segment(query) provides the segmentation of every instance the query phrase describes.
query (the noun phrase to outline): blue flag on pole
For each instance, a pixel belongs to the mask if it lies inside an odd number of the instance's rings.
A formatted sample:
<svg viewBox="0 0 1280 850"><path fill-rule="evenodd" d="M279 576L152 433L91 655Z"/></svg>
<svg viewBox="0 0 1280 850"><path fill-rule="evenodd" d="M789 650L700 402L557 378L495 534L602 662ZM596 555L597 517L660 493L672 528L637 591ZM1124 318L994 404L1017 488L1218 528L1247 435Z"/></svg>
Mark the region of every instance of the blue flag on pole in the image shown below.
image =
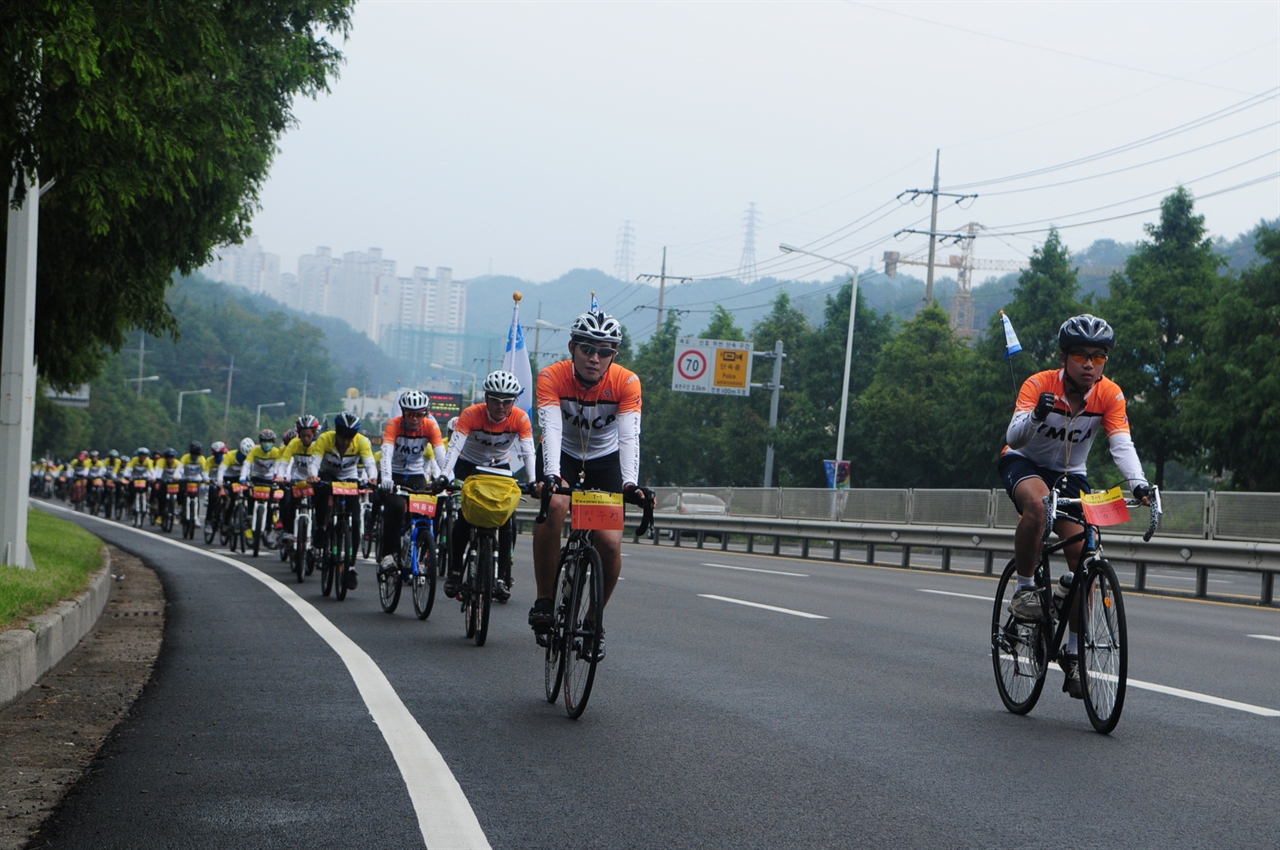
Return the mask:
<svg viewBox="0 0 1280 850"><path fill-rule="evenodd" d="M597 300L595 291L591 291L591 303L589 312L593 314L599 314L601 311Z"/></svg>
<svg viewBox="0 0 1280 850"><path fill-rule="evenodd" d="M520 293L516 293L511 326L509 330L502 368L516 376L523 389L516 401L516 405L532 416L533 400L533 379L530 360L519 319L519 309Z"/></svg>
<svg viewBox="0 0 1280 850"><path fill-rule="evenodd" d="M1011 323L1007 316L1002 309L1000 313L1002 321L1006 344L1006 354L1004 359L1008 360L1014 355L1022 350L1022 348Z"/></svg>

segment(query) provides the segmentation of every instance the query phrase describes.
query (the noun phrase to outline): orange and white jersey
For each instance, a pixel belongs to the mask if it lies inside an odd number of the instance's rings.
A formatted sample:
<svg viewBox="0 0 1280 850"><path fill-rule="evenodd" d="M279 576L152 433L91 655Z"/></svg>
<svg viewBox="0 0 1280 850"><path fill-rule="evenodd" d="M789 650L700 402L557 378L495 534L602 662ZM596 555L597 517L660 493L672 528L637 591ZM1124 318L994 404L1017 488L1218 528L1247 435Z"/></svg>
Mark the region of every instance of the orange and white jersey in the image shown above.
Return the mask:
<svg viewBox="0 0 1280 850"><path fill-rule="evenodd" d="M403 416L396 416L388 421L383 434L381 447L380 474L385 478L391 475L423 475L434 476L439 470L434 461L428 459L428 444L436 456L443 457L444 446L439 426L432 416L424 416L421 427L416 431L410 431L404 423Z"/></svg>
<svg viewBox="0 0 1280 850"><path fill-rule="evenodd" d="M468 406L459 417L444 460L442 474L452 479L456 463L460 459L479 466L500 466L508 464L513 450L518 452L525 466L528 479L532 481L534 474L534 447L531 422L524 410L514 406L507 419L496 423L489 419L485 402Z"/></svg>
<svg viewBox="0 0 1280 850"><path fill-rule="evenodd" d="M1062 369L1042 371L1031 376L1022 385L1007 433L1008 444L1002 452L1017 454L1049 470L1085 475L1087 458L1094 439L1101 430L1107 433L1113 458L1130 485L1147 482L1131 438L1125 399L1119 385L1102 376L1085 396L1086 406L1079 414L1073 415L1065 399L1066 390ZM1041 394L1052 392L1058 400L1044 422L1037 422L1031 417Z"/></svg>
<svg viewBox="0 0 1280 850"><path fill-rule="evenodd" d="M641 411L641 382L636 374L613 363L596 385L588 387L578 382L571 359L553 364L540 372L537 384L537 407L542 434L544 471L549 475L559 475L561 452L582 461L619 453L624 483L638 483L640 423Z"/></svg>

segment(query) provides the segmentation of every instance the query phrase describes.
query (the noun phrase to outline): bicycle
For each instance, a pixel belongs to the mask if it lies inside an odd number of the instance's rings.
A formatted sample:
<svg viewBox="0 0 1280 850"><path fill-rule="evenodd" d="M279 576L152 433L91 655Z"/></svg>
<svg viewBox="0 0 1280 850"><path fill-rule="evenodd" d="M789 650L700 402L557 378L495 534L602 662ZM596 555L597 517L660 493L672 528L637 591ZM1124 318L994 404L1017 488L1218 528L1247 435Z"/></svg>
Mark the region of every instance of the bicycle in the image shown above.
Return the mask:
<svg viewBox="0 0 1280 850"><path fill-rule="evenodd" d="M146 519L149 512L149 502L147 481L143 479L132 479L133 502L131 512L132 526L139 529L146 525Z"/></svg>
<svg viewBox="0 0 1280 850"><path fill-rule="evenodd" d="M212 482L207 486L207 502L205 513L203 531L204 541L207 545L211 545L218 534L223 525L223 510L221 488Z"/></svg>
<svg viewBox="0 0 1280 850"><path fill-rule="evenodd" d="M376 551L383 530L383 514L380 505L375 505L371 498L372 490L361 488L361 557L368 559L370 551Z"/></svg>
<svg viewBox="0 0 1280 850"><path fill-rule="evenodd" d="M160 504L161 516L161 528L166 533L171 533L174 526L174 521L177 510L177 502L180 486L177 482L165 482L165 494Z"/></svg>
<svg viewBox="0 0 1280 850"><path fill-rule="evenodd" d="M1078 518L1060 516L1061 507L1085 504L1086 498L1063 498L1054 487L1044 499L1047 511L1041 554L1034 576L1042 607L1041 619L1030 621L1015 618L1008 608L1017 585L1015 560L1009 561L999 580L992 618L992 659L999 695L1008 711L1022 716L1031 711L1041 695L1049 663L1058 662L1069 625L1077 632L1080 674L1086 711L1094 730L1108 735L1119 723L1127 687L1127 629L1122 593L1113 567L1103 556L1099 525L1115 523L1084 519L1084 530L1048 546L1050 532L1059 517L1079 522ZM1085 543L1068 589L1059 603L1053 593L1049 556L1081 540ZM1151 488L1150 523L1142 539L1148 542L1158 527L1162 509L1158 488ZM1137 500L1123 500L1126 507L1142 504Z"/></svg>
<svg viewBox="0 0 1280 850"><path fill-rule="evenodd" d="M509 470L478 466L475 472L463 482L453 481L448 489L462 493L459 506L471 527L471 534L463 554L457 596L463 616L465 635L479 647L486 643L498 563L498 531L510 518L518 503L519 495L528 490L515 481Z"/></svg>
<svg viewBox="0 0 1280 850"><path fill-rule="evenodd" d="M315 559L311 546L314 517L311 500L314 495L314 489L310 483L302 481L293 483L293 496L296 502L293 530L292 559L292 567L297 583L303 583L305 577L313 572ZM282 546L281 550L283 559L286 547Z"/></svg>
<svg viewBox="0 0 1280 850"><path fill-rule="evenodd" d="M268 534L274 531L275 518L277 514L277 502L283 497L283 491L275 489L272 484L254 484L251 489L252 515L248 520L247 528L243 529L242 553L251 545L253 556L258 557L262 546L266 545L268 549L275 548Z"/></svg>
<svg viewBox="0 0 1280 850"><path fill-rule="evenodd" d="M397 608L404 583L409 583L415 614L419 620L425 620L430 614L434 604L437 578L434 561L435 555L435 542L433 530L438 501L434 495L398 485L394 490L395 496L407 499L406 521L402 531L400 548L397 558L398 571L389 574L379 573L378 577L380 602L385 613L392 614Z"/></svg>
<svg viewBox="0 0 1280 850"><path fill-rule="evenodd" d="M326 527L326 545L322 555L321 572L321 591L326 598L332 590L337 601L345 600L347 592L345 580L347 570L354 566L358 547L359 533L356 524L358 520L358 484L354 481L332 481L330 485L331 506Z"/></svg>
<svg viewBox="0 0 1280 850"><path fill-rule="evenodd" d="M195 536L195 530L198 524L198 507L200 483L192 481L186 483L182 507L182 537L189 540L193 540Z"/></svg>
<svg viewBox="0 0 1280 850"><path fill-rule="evenodd" d="M570 518L572 530L561 550L554 588L555 598L551 631L538 637L539 644L545 647L544 674L546 700L554 704L562 690L567 715L576 720L584 712L591 693L599 659L597 648L603 631L604 583L603 563L594 545L593 533L597 530L622 530L624 523L623 494L566 487L554 487L544 482L537 524L545 523L552 495L569 495L571 499ZM645 536L653 522L653 499L642 503L643 517L636 536Z"/></svg>
<svg viewBox="0 0 1280 850"><path fill-rule="evenodd" d="M437 515L435 519L436 549L435 562L438 576L446 576L451 556L451 542L455 520L459 510L459 497L457 493L445 491L438 495L437 506Z"/></svg>

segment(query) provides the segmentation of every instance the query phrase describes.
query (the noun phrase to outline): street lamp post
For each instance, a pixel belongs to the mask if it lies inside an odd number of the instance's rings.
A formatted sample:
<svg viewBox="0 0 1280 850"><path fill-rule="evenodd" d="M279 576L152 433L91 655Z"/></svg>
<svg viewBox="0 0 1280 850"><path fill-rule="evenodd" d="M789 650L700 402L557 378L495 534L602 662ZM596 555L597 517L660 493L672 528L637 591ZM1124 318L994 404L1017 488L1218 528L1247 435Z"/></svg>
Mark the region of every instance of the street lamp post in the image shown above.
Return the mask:
<svg viewBox="0 0 1280 850"><path fill-rule="evenodd" d="M255 430L260 430L261 415L261 411L265 408L283 407L286 406L286 402L276 402L278 403L261 404L257 406L257 417L255 426Z"/></svg>
<svg viewBox="0 0 1280 850"><path fill-rule="evenodd" d="M142 383L156 381L160 380L160 376L154 374L153 376L125 379L125 383L133 383L137 384L139 395L141 394Z"/></svg>
<svg viewBox="0 0 1280 850"><path fill-rule="evenodd" d="M182 420L183 399L185 395L194 394L207 394L211 393L210 387L205 389L189 391L179 391L178 396L177 413L176 422L180 424Z"/></svg>
<svg viewBox="0 0 1280 850"><path fill-rule="evenodd" d="M843 261L827 257L799 248L782 243L779 247L783 252L805 254L831 263L844 266L851 270L851 288L850 311L847 331L845 356L836 455L837 467L843 459L843 454L847 414L851 364L851 358L858 284L858 267Z"/></svg>
<svg viewBox="0 0 1280 850"><path fill-rule="evenodd" d="M475 403L476 397L477 377L477 373L454 367L451 367L436 363L431 363L430 367L438 369L457 372L465 376L470 376L471 380L471 384L470 403Z"/></svg>

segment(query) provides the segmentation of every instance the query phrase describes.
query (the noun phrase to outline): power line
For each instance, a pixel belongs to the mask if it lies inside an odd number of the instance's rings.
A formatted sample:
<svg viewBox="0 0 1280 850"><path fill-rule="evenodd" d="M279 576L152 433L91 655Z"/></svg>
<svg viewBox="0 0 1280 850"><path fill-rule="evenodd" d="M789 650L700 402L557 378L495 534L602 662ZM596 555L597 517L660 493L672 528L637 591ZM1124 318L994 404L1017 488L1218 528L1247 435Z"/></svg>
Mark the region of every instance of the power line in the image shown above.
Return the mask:
<svg viewBox="0 0 1280 850"><path fill-rule="evenodd" d="M626 281L631 279L632 269L634 261L634 229L630 220L625 220L618 233L615 257L615 277L620 280Z"/></svg>
<svg viewBox="0 0 1280 850"><path fill-rule="evenodd" d="M756 202L750 202L744 221L745 230L743 250L739 265L737 277L744 283L752 283L756 278L755 238L757 222Z"/></svg>

